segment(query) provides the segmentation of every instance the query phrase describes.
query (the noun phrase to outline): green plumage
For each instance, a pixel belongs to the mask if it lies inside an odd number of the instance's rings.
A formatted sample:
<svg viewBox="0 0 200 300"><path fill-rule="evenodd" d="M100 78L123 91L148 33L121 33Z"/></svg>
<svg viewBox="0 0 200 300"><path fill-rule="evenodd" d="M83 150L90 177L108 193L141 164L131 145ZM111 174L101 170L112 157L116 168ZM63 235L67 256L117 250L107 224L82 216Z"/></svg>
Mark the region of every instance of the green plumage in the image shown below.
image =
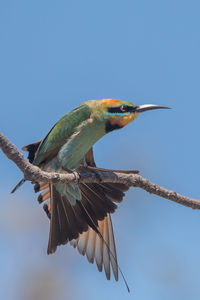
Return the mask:
<svg viewBox="0 0 200 300"><path fill-rule="evenodd" d="M66 115L58 121L45 138L40 145L34 159L33 164L41 167L43 170L50 171L66 172L67 169L73 170L79 166L85 155L96 141L102 137L105 134L104 125L99 119L95 120L90 119L91 114L91 110L87 104L83 104ZM68 185L56 184L54 186L61 196L66 196L72 205L74 206L77 200L81 200L82 198L80 190L77 184L72 184Z"/></svg>
<svg viewBox="0 0 200 300"><path fill-rule="evenodd" d="M90 262L96 261L99 271L101 271L103 265L108 279L110 279L110 265L112 265L113 272L116 280L118 280L118 268L114 237L110 214L114 212L117 206L114 202L120 203L124 197L124 193L129 187L123 184L111 183L103 183L53 184L38 182L35 185L35 192L41 191L38 199L39 203L44 202L44 209L50 219L50 228L48 248L47 253L54 253L58 245L65 244L70 241L73 246L78 248L79 252L84 255L85 253ZM28 157L29 161L43 170L49 172L56 172L65 173L70 170L74 170L87 172L89 167L96 167L93 156L92 146L102 137L107 133L125 126L136 118L140 112L166 107L154 105L147 105L137 106L128 102L112 99L103 99L87 101L61 118L50 131L43 140L23 147L24 150L29 152ZM25 182L24 178L13 190L12 193Z"/></svg>
<svg viewBox="0 0 200 300"><path fill-rule="evenodd" d="M39 166L50 161L54 157L56 156L58 152L61 148L77 131L78 126L89 119L91 114L91 110L90 110L89 106L83 104L78 107L64 116L57 122L44 139L40 145L33 162L33 164Z"/></svg>

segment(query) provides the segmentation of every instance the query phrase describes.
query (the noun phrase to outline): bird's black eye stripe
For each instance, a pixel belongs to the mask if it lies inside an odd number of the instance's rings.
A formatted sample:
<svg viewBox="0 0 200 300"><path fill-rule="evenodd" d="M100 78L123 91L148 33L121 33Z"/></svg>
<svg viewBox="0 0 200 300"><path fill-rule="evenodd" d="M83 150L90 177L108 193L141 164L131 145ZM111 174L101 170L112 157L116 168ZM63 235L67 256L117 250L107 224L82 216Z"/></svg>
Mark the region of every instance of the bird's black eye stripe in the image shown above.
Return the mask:
<svg viewBox="0 0 200 300"><path fill-rule="evenodd" d="M125 105L120 105L122 106L114 107L108 107L108 112L111 113L121 113L134 112L137 107L135 106L136 107Z"/></svg>

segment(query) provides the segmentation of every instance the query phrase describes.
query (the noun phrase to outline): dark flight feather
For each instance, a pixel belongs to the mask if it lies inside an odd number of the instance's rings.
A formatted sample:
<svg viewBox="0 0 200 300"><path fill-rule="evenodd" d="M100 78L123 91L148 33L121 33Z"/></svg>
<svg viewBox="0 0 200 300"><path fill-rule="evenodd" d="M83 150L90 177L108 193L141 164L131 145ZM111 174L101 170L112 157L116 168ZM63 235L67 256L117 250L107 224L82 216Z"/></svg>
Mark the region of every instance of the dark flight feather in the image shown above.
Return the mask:
<svg viewBox="0 0 200 300"><path fill-rule="evenodd" d="M118 280L118 272L117 257L112 223L110 213L114 212L117 206L114 202L121 202L124 196L124 192L128 190L127 186L123 184L108 183L96 184L89 183L79 184L82 195L82 200L77 202L75 206L72 206L65 196L63 197L58 193L53 185L51 185L51 199L49 205L46 199L49 195L47 184L43 183L35 183L35 191L41 191L39 198L41 202L45 202L44 209L51 221L48 249L49 254L56 251L57 246L65 244L69 241L74 248L77 247L78 251L83 255L85 255L90 263L96 262L99 271L102 271L103 265L107 279L110 279L110 266L111 266L116 280ZM86 164L93 167L96 167L94 160L92 148L86 155L85 158ZM82 165L81 165L78 171L90 171Z"/></svg>
<svg viewBox="0 0 200 300"><path fill-rule="evenodd" d="M114 202L120 203L129 187L123 184L111 183L103 183L99 184L93 183L85 183L79 184L82 196L82 201L77 201L76 205L72 206L66 196L61 196L56 189L54 184L38 183L33 184L35 192L41 192L38 198L39 203L44 203L43 207L50 221L50 228L48 248L47 250L48 254L52 253L56 251L57 246L66 244L69 240L74 249L76 247L81 254L86 256L89 262L93 263L95 260L99 271L102 271L103 265L107 279L110 279L110 266L111 266L116 280L118 280L118 272L117 257L113 229L110 214L114 212L117 206ZM22 149L29 152L28 159L32 162L41 142L41 141L26 146ZM85 156L85 161L88 167L92 167L98 170L94 160L92 147ZM92 171L81 164L78 171Z"/></svg>
<svg viewBox="0 0 200 300"><path fill-rule="evenodd" d="M42 141L38 141L38 142L33 143L23 147L22 150L24 151L28 151L28 159L30 163L32 163L34 159L35 155L36 152L41 142Z"/></svg>

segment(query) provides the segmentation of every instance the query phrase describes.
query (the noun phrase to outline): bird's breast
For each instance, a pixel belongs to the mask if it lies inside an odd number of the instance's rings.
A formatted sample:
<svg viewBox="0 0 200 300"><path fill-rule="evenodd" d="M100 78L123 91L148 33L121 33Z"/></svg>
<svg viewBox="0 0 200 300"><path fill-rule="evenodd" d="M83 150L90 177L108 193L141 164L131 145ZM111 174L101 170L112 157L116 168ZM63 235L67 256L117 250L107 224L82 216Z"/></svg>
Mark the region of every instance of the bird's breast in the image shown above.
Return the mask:
<svg viewBox="0 0 200 300"><path fill-rule="evenodd" d="M77 129L74 133L66 142L62 147L59 152L58 154L58 158L63 167L71 169L76 169L79 165L81 161L92 146L104 135L105 135L105 130L101 123L96 122L91 119L86 122L77 128Z"/></svg>

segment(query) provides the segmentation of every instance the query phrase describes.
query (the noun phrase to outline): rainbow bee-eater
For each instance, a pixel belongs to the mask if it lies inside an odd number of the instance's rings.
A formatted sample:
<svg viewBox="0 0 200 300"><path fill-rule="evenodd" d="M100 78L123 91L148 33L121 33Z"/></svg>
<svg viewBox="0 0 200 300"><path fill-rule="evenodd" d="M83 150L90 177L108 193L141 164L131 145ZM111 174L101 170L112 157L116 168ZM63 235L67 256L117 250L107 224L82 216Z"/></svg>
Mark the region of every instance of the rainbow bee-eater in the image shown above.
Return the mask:
<svg viewBox="0 0 200 300"><path fill-rule="evenodd" d="M107 279L110 279L110 267L112 267L115 279L118 280L118 268L116 250L113 229L110 214L114 212L117 207L116 203L120 203L129 187L124 184L114 183L91 183L69 184L49 184L38 182L34 185L35 192L41 192L38 198L39 203L44 203L44 209L50 220L50 229L48 247L48 254L52 253L56 251L57 246L70 242L72 246L77 248L82 255L86 255L89 262L93 263L95 259L99 272L104 267ZM137 106L129 102L111 99L104 99L100 100L93 100L87 101L62 117L54 126L43 140L23 147L22 149L29 152L28 158L31 163L48 172L55 172L66 173L70 170L83 171L92 170L87 167L96 167L93 156L92 146L101 138L109 132L122 128L134 120L141 113L150 110L167 108L167 107L155 105L141 105ZM23 179L12 192L14 192L25 180Z"/></svg>

